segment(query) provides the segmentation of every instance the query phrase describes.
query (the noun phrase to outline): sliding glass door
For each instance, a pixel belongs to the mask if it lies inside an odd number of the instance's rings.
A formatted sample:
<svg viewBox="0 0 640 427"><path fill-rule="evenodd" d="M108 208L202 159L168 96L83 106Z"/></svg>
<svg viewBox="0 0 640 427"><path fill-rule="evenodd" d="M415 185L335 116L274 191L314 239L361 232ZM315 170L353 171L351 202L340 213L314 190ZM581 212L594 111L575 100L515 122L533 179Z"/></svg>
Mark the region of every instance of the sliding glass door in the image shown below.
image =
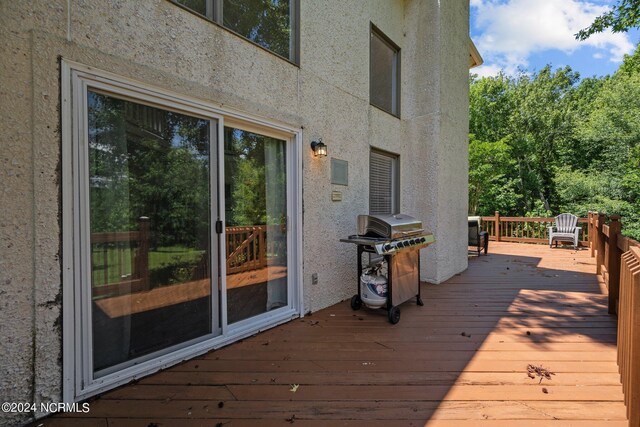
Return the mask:
<svg viewBox="0 0 640 427"><path fill-rule="evenodd" d="M301 135L296 130L221 111L201 100L166 93L156 88L98 73L92 69L75 70L62 63L71 85L63 89L63 163L63 189L64 375L66 399L71 385L74 400L86 398L161 368L234 341L298 316L301 296L293 278L299 276L299 245L288 229L299 230L299 170L301 162L295 143Z"/></svg>
<svg viewBox="0 0 640 427"><path fill-rule="evenodd" d="M226 256L227 322L231 324L289 305L288 284L287 193L287 141L235 128L224 127L224 171L226 234Z"/></svg>
<svg viewBox="0 0 640 427"><path fill-rule="evenodd" d="M216 264L212 262L212 214L215 186L211 185L215 167L215 121L195 117L122 99L90 89L87 93L88 119L88 192L89 200L90 276L92 340L91 346L93 373L97 377L122 368L151 354L211 335L213 331L214 306L212 302L212 278L217 278Z"/></svg>

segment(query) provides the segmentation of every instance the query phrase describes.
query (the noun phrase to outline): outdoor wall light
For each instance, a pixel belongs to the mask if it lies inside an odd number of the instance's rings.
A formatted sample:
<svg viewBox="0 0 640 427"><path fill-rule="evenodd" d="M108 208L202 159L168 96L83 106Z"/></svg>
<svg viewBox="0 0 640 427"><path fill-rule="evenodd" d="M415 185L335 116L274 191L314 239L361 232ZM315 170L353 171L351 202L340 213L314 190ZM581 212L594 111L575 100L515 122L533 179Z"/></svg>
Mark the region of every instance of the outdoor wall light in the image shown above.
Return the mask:
<svg viewBox="0 0 640 427"><path fill-rule="evenodd" d="M321 138L320 138L316 141L312 141L311 143L311 147L314 153L314 156L318 157L319 156L327 156L327 148L326 144L323 143Z"/></svg>

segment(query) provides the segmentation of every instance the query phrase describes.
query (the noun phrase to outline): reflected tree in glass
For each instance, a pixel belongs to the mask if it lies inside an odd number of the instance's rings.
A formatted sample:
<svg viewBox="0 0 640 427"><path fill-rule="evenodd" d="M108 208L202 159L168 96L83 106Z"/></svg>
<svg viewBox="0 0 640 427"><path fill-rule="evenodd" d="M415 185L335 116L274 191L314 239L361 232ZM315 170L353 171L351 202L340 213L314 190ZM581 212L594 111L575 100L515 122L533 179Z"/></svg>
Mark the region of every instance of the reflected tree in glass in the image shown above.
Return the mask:
<svg viewBox="0 0 640 427"><path fill-rule="evenodd" d="M238 129L225 128L225 198L227 229L227 257L228 319L230 323L257 315L287 305L287 246L286 141Z"/></svg>
<svg viewBox="0 0 640 427"><path fill-rule="evenodd" d="M94 369L98 371L211 332L210 267L210 121L136 103L93 91L88 91L89 187L92 284L94 343Z"/></svg>

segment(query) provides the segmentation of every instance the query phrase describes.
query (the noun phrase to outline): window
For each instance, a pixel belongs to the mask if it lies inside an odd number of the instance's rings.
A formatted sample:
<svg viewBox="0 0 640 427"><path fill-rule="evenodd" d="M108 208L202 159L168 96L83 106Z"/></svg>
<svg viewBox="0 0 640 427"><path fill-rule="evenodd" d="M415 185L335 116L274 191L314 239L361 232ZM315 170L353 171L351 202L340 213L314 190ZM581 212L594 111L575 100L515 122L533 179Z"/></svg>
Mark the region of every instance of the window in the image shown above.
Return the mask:
<svg viewBox="0 0 640 427"><path fill-rule="evenodd" d="M294 63L299 63L297 51L298 29L298 8L299 0L173 0L177 3L219 24L258 45Z"/></svg>
<svg viewBox="0 0 640 427"><path fill-rule="evenodd" d="M372 150L370 156L370 198L369 213L373 215L394 214L399 212L399 157L376 150Z"/></svg>
<svg viewBox="0 0 640 427"><path fill-rule="evenodd" d="M374 26L371 26L370 57L370 103L375 106L389 113L399 117L400 115L400 48Z"/></svg>

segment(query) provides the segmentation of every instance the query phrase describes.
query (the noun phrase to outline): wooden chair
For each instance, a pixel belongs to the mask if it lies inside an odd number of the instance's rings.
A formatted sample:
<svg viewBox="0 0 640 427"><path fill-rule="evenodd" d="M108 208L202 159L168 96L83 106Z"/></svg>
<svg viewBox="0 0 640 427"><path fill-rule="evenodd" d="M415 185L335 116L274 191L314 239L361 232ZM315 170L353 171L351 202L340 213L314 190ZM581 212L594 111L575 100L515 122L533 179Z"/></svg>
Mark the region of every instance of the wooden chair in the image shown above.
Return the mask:
<svg viewBox="0 0 640 427"><path fill-rule="evenodd" d="M487 231L481 231L481 217L477 216L468 217L468 246L473 246L477 248L478 257L483 249L486 256L487 255L488 249L489 236Z"/></svg>
<svg viewBox="0 0 640 427"><path fill-rule="evenodd" d="M569 213L565 213L558 215L555 219L555 225L548 227L549 243L552 248L555 241L557 248L557 241L565 241L572 242L575 248L577 249L579 241L579 233L581 229L577 224L578 217Z"/></svg>

